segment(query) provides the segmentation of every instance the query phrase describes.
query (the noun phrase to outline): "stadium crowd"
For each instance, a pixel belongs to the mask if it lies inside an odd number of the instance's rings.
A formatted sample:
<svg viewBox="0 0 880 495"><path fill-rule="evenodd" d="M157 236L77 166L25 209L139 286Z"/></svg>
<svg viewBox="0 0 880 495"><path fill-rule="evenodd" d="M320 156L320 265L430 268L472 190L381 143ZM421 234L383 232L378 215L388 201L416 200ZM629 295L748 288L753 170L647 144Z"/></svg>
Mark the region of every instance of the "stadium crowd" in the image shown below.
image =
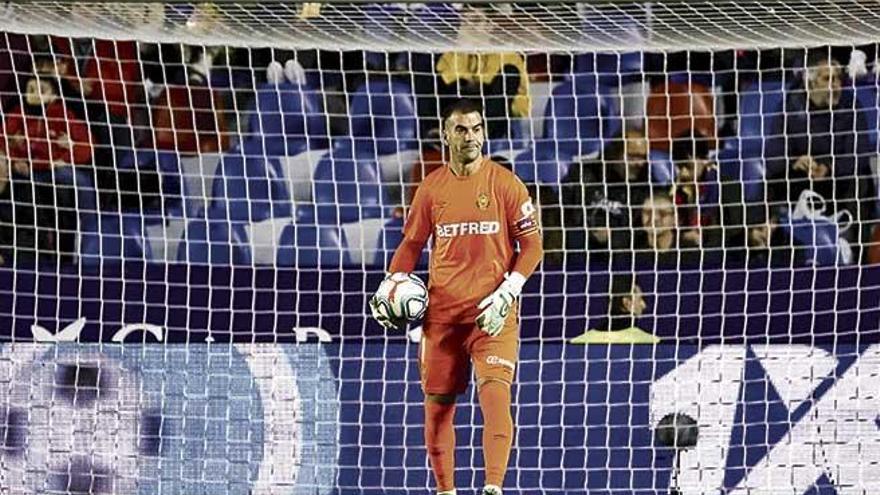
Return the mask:
<svg viewBox="0 0 880 495"><path fill-rule="evenodd" d="M157 157L168 152L181 159L211 154L297 155L307 149L329 156L379 162L382 191L378 219L398 223L421 178L443 163L443 147L438 132L440 108L461 94L482 100L489 138L487 153L510 166L528 184L541 212L547 263L597 263L648 266L801 266L880 262L876 159L878 155L877 76L864 61L876 54L876 46L747 51L594 54L347 52L209 47L3 33L0 39L0 256L3 264L47 259L74 264L83 245L77 234L83 227L82 180L70 179L71 169L85 173L97 193L94 205L98 212L159 217L161 223L180 213L169 205L187 191ZM410 102L413 115L358 109L357 97L365 92ZM478 7L461 12L461 37L485 36L492 23ZM310 218L296 213L294 221L319 225L362 221L364 216L337 214L328 223L319 210ZM281 115L282 149L271 149L270 112ZM225 200L209 175L203 213ZM277 101L271 111L259 98L265 88L274 88L273 98L294 98L303 102ZM319 179L320 171L307 164L287 175ZM393 160L382 160L384 140L391 140ZM282 209L272 205L270 214L245 220L264 220ZM214 171L219 177L230 170L225 161ZM286 200L304 206L294 190ZM335 181L346 181L338 170L328 174ZM339 204L355 200L337 192ZM292 151L290 142L298 139L304 146ZM309 199L320 206L318 190ZM297 131L286 123L298 118Z"/></svg>

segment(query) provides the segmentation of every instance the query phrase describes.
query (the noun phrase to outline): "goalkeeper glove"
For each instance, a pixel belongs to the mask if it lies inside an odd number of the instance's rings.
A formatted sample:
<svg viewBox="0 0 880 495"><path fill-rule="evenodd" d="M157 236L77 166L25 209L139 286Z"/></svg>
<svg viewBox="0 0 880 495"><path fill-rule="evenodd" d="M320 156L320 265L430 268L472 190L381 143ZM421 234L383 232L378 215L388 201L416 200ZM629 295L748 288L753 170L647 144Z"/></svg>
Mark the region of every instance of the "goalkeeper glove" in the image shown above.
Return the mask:
<svg viewBox="0 0 880 495"><path fill-rule="evenodd" d="M505 322L513 302L520 294L523 286L526 280L524 276L516 271L505 275L505 279L495 291L479 303L478 308L483 310L477 317L476 322L479 328L491 336L494 337L501 333Z"/></svg>
<svg viewBox="0 0 880 495"><path fill-rule="evenodd" d="M403 322L393 317L389 304L376 292L369 301L372 317L386 330L398 329L402 324ZM385 280L386 280L391 276L389 273Z"/></svg>

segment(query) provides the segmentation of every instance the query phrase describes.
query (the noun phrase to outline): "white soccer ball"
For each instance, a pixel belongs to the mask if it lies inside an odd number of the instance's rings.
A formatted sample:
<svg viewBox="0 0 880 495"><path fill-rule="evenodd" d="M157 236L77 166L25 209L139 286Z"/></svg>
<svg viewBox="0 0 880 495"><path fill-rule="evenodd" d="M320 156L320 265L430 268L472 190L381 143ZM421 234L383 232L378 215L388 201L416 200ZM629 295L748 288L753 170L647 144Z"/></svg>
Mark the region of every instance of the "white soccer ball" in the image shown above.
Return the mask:
<svg viewBox="0 0 880 495"><path fill-rule="evenodd" d="M394 319L408 321L418 320L424 316L428 306L428 291L423 281L417 275L399 272L388 276L380 285L377 291L377 304L385 307L389 315Z"/></svg>

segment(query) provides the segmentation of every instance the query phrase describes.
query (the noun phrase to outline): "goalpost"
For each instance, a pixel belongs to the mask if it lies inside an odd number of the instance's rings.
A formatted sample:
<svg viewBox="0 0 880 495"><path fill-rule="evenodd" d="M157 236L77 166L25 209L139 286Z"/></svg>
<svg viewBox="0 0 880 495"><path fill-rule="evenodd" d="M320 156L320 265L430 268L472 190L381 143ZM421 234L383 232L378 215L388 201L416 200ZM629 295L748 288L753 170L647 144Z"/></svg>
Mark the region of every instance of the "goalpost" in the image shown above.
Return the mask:
<svg viewBox="0 0 880 495"><path fill-rule="evenodd" d="M858 1L501 3L227 2L6 2L0 12L0 493L317 494L430 493L434 486L422 439L422 400L417 365L419 326L388 336L368 316L367 302L400 240L407 203L424 172L443 163L437 123L443 103L461 94L482 99L490 135L485 152L523 179L540 209L547 257L526 288L521 303L521 347L514 393L515 440L504 493L542 494L877 493L880 488L880 346L880 179L877 162L880 133L880 3ZM456 482L460 492L482 487L481 419L472 390L457 406Z"/></svg>

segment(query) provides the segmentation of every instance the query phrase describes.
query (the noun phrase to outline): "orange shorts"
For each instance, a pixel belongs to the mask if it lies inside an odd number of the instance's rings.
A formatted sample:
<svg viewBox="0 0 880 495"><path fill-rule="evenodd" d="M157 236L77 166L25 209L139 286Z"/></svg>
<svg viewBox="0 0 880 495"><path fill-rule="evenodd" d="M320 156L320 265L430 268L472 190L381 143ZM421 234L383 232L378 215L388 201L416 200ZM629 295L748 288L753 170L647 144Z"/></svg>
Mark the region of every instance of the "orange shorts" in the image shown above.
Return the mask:
<svg viewBox="0 0 880 495"><path fill-rule="evenodd" d="M497 380L511 384L515 375L519 343L517 310L515 306L508 317L500 334L494 338L480 330L476 323L462 324L441 323L426 321L422 328L423 332L419 350L419 369L424 393L443 395L465 393L470 380L472 362L479 385L489 380Z"/></svg>

